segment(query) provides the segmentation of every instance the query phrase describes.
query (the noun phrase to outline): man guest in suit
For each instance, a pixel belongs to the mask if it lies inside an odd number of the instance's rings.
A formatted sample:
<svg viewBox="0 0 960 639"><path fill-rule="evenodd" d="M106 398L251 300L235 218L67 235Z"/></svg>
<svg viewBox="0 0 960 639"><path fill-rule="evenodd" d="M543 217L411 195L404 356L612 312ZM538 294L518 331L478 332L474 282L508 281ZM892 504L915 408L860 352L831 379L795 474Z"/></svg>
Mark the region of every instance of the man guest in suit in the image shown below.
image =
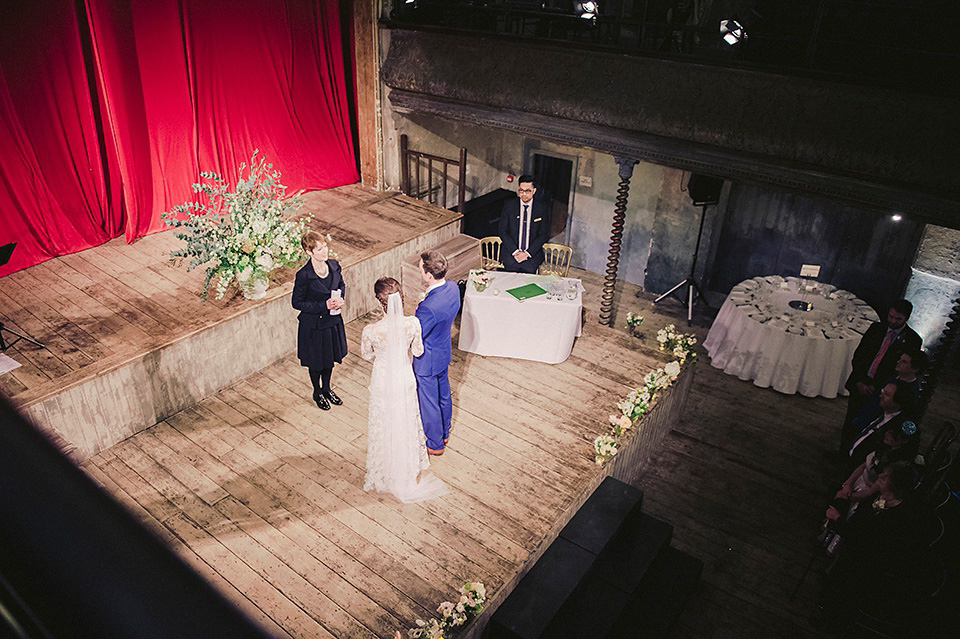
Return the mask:
<svg viewBox="0 0 960 639"><path fill-rule="evenodd" d="M427 452L432 455L442 455L450 436L452 409L452 398L448 375L448 368L452 360L451 328L460 307L459 289L456 283L446 281L447 261L441 253L431 250L421 254L420 267L423 280L427 287L426 295L417 308L415 315L420 320L424 351L422 355L414 358L413 366L416 379L421 419L426 439Z"/></svg>
<svg viewBox="0 0 960 639"><path fill-rule="evenodd" d="M868 328L854 354L852 362L852 371L845 385L850 394L846 416L841 436L840 452L842 454L849 450L853 438L856 434L853 419L860 413L871 396L879 390L878 385L892 378L896 373L896 363L904 352L920 350L922 346L922 339L907 323L912 311L912 304L903 298L893 303L889 309L885 321L875 322Z"/></svg>
<svg viewBox="0 0 960 639"><path fill-rule="evenodd" d="M511 200L505 203L501 213L498 233L501 240L501 259L506 271L514 272L535 273L544 260L543 245L549 238L550 228L549 202L543 197L535 198L536 190L532 177L528 175L521 175L518 182L518 200Z"/></svg>

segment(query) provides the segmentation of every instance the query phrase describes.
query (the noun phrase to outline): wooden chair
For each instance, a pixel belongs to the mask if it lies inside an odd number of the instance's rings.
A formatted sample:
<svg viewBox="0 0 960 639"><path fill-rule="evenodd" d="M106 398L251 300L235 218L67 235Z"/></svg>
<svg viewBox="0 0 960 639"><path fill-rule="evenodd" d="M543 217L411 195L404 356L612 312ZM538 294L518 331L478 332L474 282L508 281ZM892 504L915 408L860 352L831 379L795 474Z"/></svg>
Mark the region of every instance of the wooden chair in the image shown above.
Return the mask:
<svg viewBox="0 0 960 639"><path fill-rule="evenodd" d="M546 243L543 245L544 257L544 261L537 270L540 275L553 274L566 278L568 272L572 253L572 248L561 244Z"/></svg>
<svg viewBox="0 0 960 639"><path fill-rule="evenodd" d="M501 239L497 236L489 236L480 239L480 268L483 270L502 270L504 266L500 259L501 243Z"/></svg>

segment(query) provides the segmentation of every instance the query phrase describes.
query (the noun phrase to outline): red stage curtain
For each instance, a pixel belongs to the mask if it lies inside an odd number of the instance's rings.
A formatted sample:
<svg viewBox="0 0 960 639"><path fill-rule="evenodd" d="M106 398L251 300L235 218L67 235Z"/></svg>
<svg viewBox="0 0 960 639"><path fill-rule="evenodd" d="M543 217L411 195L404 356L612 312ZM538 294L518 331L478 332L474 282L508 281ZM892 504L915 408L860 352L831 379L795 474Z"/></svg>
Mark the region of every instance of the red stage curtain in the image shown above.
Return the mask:
<svg viewBox="0 0 960 639"><path fill-rule="evenodd" d="M20 242L11 264L0 268L0 276L53 257L93 246L125 232L128 241L162 228L160 213L192 197L191 186L201 170L217 171L231 181L256 148L284 174L284 182L293 189L320 189L352 183L358 180L338 0L289 1L279 0L63 0L18 4L0 12L0 142L0 243Z"/></svg>

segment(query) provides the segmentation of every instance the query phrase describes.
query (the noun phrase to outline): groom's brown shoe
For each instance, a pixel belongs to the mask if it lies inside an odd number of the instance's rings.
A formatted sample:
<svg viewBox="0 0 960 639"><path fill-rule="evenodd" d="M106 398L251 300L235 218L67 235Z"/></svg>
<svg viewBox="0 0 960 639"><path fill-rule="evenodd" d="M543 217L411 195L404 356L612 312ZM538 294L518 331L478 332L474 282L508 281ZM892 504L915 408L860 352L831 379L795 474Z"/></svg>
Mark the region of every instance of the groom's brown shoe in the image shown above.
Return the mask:
<svg viewBox="0 0 960 639"><path fill-rule="evenodd" d="M437 456L443 455L444 451L444 449L437 450L431 449L428 447L427 449L428 455L432 455Z"/></svg>

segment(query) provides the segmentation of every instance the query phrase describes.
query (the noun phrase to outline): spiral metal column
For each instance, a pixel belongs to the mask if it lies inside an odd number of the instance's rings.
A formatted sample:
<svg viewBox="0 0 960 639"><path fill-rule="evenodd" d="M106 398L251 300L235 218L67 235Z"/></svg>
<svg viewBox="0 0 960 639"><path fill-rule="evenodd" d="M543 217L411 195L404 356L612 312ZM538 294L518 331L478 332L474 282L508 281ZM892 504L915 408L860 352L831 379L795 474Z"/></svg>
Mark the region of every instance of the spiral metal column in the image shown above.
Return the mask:
<svg viewBox="0 0 960 639"><path fill-rule="evenodd" d="M918 417L922 417L926 410L931 400L941 373L949 357L960 339L960 297L954 300L954 305L942 332L938 345L931 355L928 369L921 383Z"/></svg>
<svg viewBox="0 0 960 639"><path fill-rule="evenodd" d="M599 318L599 324L613 326L613 303L624 224L630 181L635 166L639 160L625 157L615 157L619 170L620 181L616 198L609 253L602 294Z"/></svg>

